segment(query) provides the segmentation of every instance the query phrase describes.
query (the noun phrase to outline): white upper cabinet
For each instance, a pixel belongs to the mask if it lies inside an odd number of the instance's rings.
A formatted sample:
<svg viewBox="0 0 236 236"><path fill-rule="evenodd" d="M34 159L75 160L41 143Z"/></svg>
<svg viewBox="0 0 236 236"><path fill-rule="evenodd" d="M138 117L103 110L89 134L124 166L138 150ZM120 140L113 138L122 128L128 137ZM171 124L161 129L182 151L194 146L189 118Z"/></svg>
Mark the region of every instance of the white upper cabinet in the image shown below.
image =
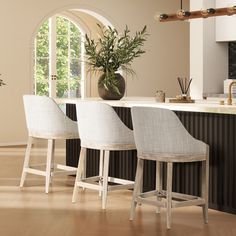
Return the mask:
<svg viewBox="0 0 236 236"><path fill-rule="evenodd" d="M216 23L215 22L216 32L216 41L220 42L231 41L236 41L236 15L232 15L234 16L221 16L215 17ZM216 8L218 8L234 6L236 5L236 0L216 0Z"/></svg>

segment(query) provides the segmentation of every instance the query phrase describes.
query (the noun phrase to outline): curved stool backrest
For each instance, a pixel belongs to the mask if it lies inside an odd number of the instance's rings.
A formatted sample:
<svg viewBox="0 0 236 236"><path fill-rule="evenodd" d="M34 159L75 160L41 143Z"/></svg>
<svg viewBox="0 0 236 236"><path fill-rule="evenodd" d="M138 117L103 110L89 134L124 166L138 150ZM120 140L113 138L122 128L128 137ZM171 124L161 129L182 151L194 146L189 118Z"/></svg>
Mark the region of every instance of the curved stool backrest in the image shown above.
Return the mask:
<svg viewBox="0 0 236 236"><path fill-rule="evenodd" d="M206 153L206 144L192 137L187 131L180 121L177 116L173 111L165 109L160 108L144 107L132 107L131 109L134 131L135 142L137 147L138 153L157 154L178 154L182 155L197 154L201 155Z"/></svg>
<svg viewBox="0 0 236 236"><path fill-rule="evenodd" d="M134 145L133 132L127 127L126 127L112 107L105 103L88 101L81 102L77 102L76 106L78 125L81 140L81 144L86 146L89 144L103 145L107 146L112 145L117 145L121 144L123 145L133 143Z"/></svg>
<svg viewBox="0 0 236 236"><path fill-rule="evenodd" d="M68 137L68 139L71 135L71 138L76 137L75 133L78 133L77 128L76 122L75 122L68 118L58 106L53 99L45 96L27 95L23 96L25 112L27 128L30 136L36 137L47 138L54 138L58 139Z"/></svg>

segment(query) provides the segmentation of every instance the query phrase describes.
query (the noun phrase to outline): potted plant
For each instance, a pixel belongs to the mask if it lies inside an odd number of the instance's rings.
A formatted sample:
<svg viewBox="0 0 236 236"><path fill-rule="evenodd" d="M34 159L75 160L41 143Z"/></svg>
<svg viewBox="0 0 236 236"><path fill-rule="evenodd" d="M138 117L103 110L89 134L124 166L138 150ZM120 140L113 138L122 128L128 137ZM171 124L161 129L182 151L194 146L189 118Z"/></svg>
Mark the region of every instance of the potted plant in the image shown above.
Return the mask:
<svg viewBox="0 0 236 236"><path fill-rule="evenodd" d="M0 86L7 85L2 81L4 80L0 79ZM1 73L0 75L1 77Z"/></svg>
<svg viewBox="0 0 236 236"><path fill-rule="evenodd" d="M130 37L130 31L127 26L124 30L123 34L120 35L116 29L110 27L106 28L98 25L101 31L101 36L96 42L94 39L90 39L87 34L85 37L85 47L86 61L92 71L96 73L101 72L102 73L99 79L98 84L98 88L99 96L104 99L115 100L119 100L124 96L125 90L125 81L123 77L118 72L118 70L123 70L133 75L134 71L131 67L131 62L145 52L142 48L147 37L146 26L141 30L135 33L134 37Z"/></svg>

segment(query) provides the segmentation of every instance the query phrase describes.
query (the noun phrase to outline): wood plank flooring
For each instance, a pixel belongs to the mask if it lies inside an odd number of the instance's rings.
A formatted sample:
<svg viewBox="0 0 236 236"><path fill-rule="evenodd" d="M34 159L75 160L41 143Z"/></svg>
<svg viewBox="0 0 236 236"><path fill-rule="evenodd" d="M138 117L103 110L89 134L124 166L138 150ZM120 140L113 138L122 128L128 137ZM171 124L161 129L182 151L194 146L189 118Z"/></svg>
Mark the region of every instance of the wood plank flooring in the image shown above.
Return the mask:
<svg viewBox="0 0 236 236"><path fill-rule="evenodd" d="M131 191L122 191L110 192L108 195L107 211L101 210L101 200L98 195L98 192L88 190L81 192L77 203L71 204L74 177L55 177L51 190L53 191L48 194L44 194L44 181L42 177L37 177L33 175L28 175L26 181L27 186L20 190L18 186L22 169L24 153L24 148L0 148L0 236L132 236L196 236L236 236L236 215L209 210L209 223L207 226L203 222L201 207L194 207L178 208L173 210L173 223L171 231L166 229L166 217L164 209L159 216L153 207L144 205L137 207L136 214L136 218L133 222L129 221L129 214L131 199ZM36 150L34 154L34 162L42 162L43 158L44 150ZM63 159L64 152L58 151L57 153L57 159Z"/></svg>

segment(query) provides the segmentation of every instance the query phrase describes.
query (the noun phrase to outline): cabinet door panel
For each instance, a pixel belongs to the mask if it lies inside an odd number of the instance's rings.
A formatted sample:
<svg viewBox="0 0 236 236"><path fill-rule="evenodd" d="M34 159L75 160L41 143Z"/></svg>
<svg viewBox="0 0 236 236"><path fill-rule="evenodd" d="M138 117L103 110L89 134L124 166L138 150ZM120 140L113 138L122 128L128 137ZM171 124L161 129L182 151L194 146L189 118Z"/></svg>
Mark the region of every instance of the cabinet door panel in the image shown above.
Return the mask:
<svg viewBox="0 0 236 236"><path fill-rule="evenodd" d="M215 18L216 36L216 41L220 42L227 41L235 41L236 39L236 29L235 31L236 23L236 15L232 15L234 16L223 16L217 17ZM223 0L225 1L220 0L216 0L216 8L218 8L234 6L236 5L236 0Z"/></svg>

